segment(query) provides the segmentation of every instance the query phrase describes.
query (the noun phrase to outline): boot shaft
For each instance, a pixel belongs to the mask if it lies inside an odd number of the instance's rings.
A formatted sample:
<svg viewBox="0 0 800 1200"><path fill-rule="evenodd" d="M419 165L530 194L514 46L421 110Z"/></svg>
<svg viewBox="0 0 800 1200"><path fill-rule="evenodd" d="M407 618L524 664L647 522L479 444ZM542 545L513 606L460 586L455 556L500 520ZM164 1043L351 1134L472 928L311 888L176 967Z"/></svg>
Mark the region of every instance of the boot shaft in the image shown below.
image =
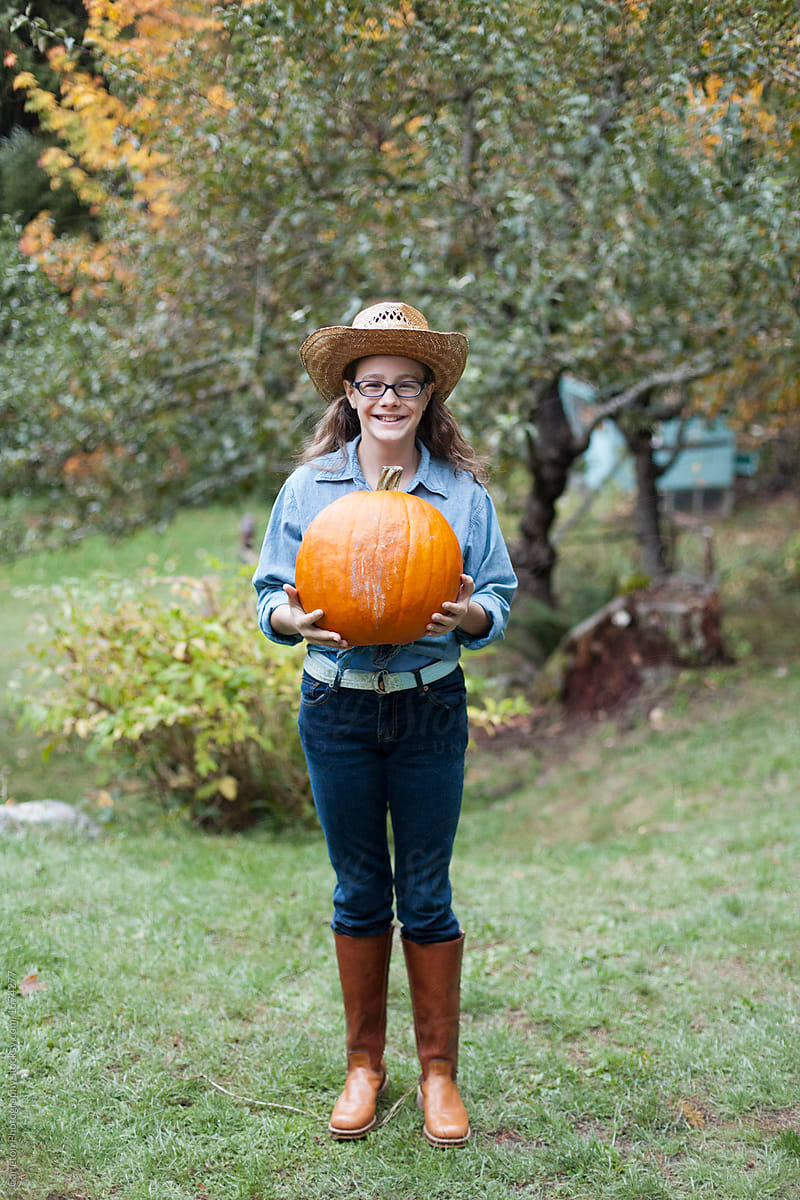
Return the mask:
<svg viewBox="0 0 800 1200"><path fill-rule="evenodd" d="M419 945L404 939L403 945L410 987L416 1039L423 1080L427 1079L431 1060L442 1060L451 1064L452 1079L456 1077L459 1033L460 985L464 940L463 931L459 938L447 942Z"/></svg>
<svg viewBox="0 0 800 1200"><path fill-rule="evenodd" d="M392 945L393 927L381 934L371 937L356 937L335 933L335 945L345 1013L346 1032L345 1036L348 1061L353 1052L367 1053L371 1070L382 1071L382 1059L385 1042L389 965Z"/></svg>

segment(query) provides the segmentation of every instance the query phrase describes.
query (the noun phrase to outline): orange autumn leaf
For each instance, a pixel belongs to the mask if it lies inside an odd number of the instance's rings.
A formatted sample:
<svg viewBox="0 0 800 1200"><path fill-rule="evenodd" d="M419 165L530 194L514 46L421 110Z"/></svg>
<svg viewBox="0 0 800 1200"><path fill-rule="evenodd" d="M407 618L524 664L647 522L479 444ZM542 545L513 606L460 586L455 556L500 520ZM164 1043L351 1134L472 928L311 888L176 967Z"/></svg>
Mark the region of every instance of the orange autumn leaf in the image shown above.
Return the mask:
<svg viewBox="0 0 800 1200"><path fill-rule="evenodd" d="M34 972L25 976L19 985L19 991L24 996L31 994L35 991L45 989L47 985L45 981L39 980L38 973Z"/></svg>

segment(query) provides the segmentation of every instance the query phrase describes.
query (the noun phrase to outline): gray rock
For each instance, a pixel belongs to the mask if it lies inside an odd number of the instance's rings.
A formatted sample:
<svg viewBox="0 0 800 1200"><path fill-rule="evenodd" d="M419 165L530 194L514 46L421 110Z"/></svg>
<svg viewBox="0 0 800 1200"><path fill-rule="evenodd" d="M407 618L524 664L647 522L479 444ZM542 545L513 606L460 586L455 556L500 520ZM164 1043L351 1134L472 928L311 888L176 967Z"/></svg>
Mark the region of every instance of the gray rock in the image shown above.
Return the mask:
<svg viewBox="0 0 800 1200"><path fill-rule="evenodd" d="M84 813L67 803L52 798L0 806L0 835L27 830L63 830L82 833L89 837L95 837L100 833L101 827Z"/></svg>

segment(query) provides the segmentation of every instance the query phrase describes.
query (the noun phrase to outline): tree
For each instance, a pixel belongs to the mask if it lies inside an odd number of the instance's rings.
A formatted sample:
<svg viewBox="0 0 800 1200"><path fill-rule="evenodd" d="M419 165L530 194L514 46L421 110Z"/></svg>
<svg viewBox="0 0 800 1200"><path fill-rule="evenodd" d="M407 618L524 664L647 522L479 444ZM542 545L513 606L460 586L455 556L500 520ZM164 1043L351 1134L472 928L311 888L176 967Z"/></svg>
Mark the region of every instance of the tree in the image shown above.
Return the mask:
<svg viewBox="0 0 800 1200"><path fill-rule="evenodd" d="M86 13L80 0L64 3L57 0L32 1L28 6L13 3L0 10L0 192L0 211L24 224L44 208L52 210L56 229L61 233L92 227L88 212L70 189L51 191L49 175L39 166L39 158L54 142L40 129L35 114L25 111L25 94L13 86L14 79L22 71L30 72L46 88L52 89L58 86L58 76L50 67L46 55L52 36L49 30L58 29L60 37L79 42L86 26Z"/></svg>
<svg viewBox="0 0 800 1200"><path fill-rule="evenodd" d="M31 100L64 137L68 156L48 168L100 197L113 263L99 289L123 280L125 323L167 403L192 406L196 456L180 486L184 496L258 478L282 461L314 401L299 372L295 348L311 324L348 320L368 298L410 294L444 326L469 330L473 349L457 403L468 431L506 460L523 460L531 478L516 557L524 590L552 603L555 554L549 535L557 504L590 430L570 427L557 384L567 368L592 380L609 412L633 406L661 383L703 377L738 355L754 356L796 338L797 231L792 221L794 96L789 86L796 18L788 2L763 13L746 4L582 3L563 5L478 0L356 5L259 0L197 11L128 1L123 8L94 7L90 34L105 56L108 89L62 56L64 100L49 99L29 83ZM40 248L40 258L70 287L62 240Z"/></svg>

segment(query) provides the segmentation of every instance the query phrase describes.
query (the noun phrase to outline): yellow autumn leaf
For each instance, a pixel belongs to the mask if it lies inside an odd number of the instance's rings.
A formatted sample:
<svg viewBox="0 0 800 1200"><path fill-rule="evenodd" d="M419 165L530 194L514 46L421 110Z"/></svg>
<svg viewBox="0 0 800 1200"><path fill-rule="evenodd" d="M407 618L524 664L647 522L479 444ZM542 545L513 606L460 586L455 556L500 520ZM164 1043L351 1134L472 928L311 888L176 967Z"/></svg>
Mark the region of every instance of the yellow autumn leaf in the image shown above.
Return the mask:
<svg viewBox="0 0 800 1200"><path fill-rule="evenodd" d="M769 133L773 132L776 126L776 119L775 115L767 112L760 108L756 116L757 123L762 133Z"/></svg>
<svg viewBox="0 0 800 1200"><path fill-rule="evenodd" d="M223 798L231 802L237 798L238 792L238 782L236 778L230 775L226 775L220 779L218 786L220 792Z"/></svg>
<svg viewBox="0 0 800 1200"><path fill-rule="evenodd" d="M402 28L411 24L415 21L416 15L409 0L402 0L396 13L388 17L388 21L389 25L395 28Z"/></svg>
<svg viewBox="0 0 800 1200"><path fill-rule="evenodd" d="M212 86L206 94L207 101L215 106L230 111L234 106L234 101L222 85L217 84Z"/></svg>
<svg viewBox="0 0 800 1200"><path fill-rule="evenodd" d="M678 1115L684 1119L691 1128L696 1129L703 1129L706 1124L705 1115L693 1101L687 1100L680 1100L677 1106Z"/></svg>
<svg viewBox="0 0 800 1200"><path fill-rule="evenodd" d="M45 149L42 153L39 160L39 165L46 170L58 171L72 167L75 163L75 159L60 147L54 146Z"/></svg>
<svg viewBox="0 0 800 1200"><path fill-rule="evenodd" d="M715 102L723 85L724 81L719 75L711 75L706 80L705 87L706 93L711 101Z"/></svg>
<svg viewBox="0 0 800 1200"><path fill-rule="evenodd" d="M36 77L30 72L24 71L15 76L12 86L14 90L19 90L24 88L37 87L37 82Z"/></svg>

